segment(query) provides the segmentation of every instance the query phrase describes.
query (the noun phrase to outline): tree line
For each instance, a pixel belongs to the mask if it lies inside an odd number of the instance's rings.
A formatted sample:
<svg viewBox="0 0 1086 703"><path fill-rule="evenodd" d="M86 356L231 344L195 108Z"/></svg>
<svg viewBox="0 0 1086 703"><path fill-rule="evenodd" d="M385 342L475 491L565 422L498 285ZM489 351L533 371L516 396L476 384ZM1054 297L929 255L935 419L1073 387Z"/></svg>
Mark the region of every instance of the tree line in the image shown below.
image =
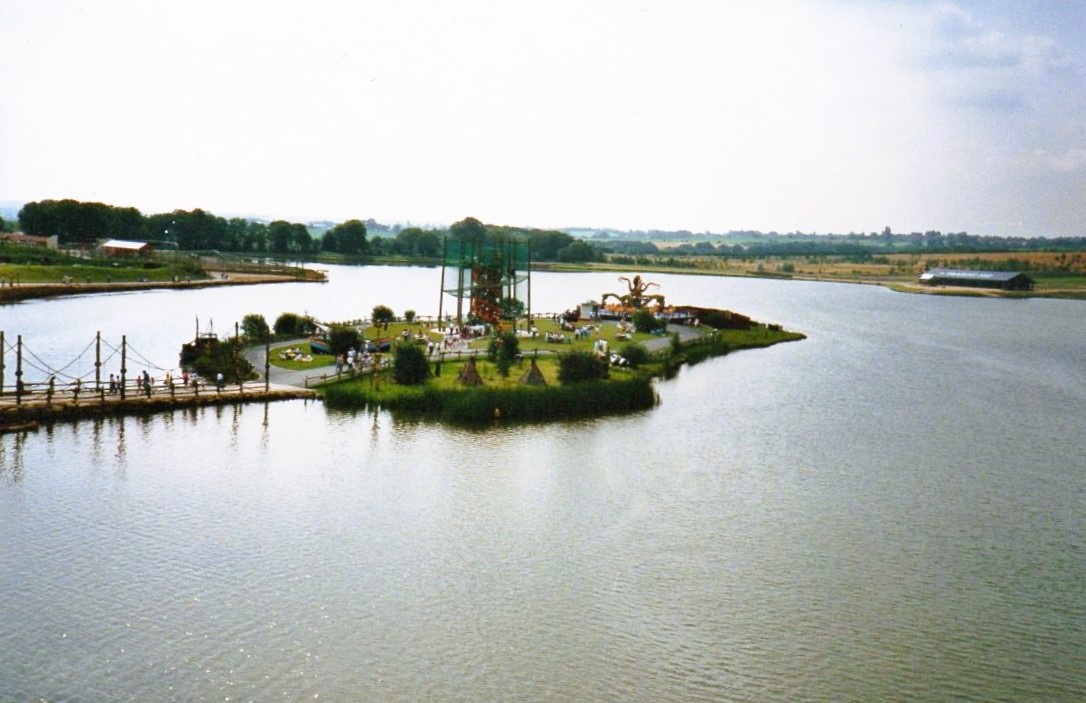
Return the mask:
<svg viewBox="0 0 1086 703"><path fill-rule="evenodd" d="M595 247L562 231L487 225L469 217L446 228L428 229L408 227L386 237L368 236L367 223L357 219L351 219L328 228L314 236L306 225L278 219L269 223L243 218L224 218L199 209L144 216L138 209L65 199L25 203L18 215L20 229L27 234L46 236L57 235L62 245L72 247L89 247L104 239L120 239L150 242L160 248L174 248L187 251L213 251L315 258L324 253L360 258L387 256L429 259L441 259L445 237L513 235L528 238L532 261L565 261L574 262L598 260L603 254Z"/></svg>

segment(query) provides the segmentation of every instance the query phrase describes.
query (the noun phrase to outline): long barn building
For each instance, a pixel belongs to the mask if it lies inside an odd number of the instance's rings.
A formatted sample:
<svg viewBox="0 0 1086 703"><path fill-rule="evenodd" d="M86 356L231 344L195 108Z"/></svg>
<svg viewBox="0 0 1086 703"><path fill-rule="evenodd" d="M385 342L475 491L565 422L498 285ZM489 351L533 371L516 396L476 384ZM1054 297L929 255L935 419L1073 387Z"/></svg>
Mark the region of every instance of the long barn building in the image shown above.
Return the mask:
<svg viewBox="0 0 1086 703"><path fill-rule="evenodd" d="M936 286L957 286L998 289L1012 291L1028 291L1033 289L1034 283L1033 279L1020 272L1012 272L934 268L922 273L919 277L919 283L923 285Z"/></svg>

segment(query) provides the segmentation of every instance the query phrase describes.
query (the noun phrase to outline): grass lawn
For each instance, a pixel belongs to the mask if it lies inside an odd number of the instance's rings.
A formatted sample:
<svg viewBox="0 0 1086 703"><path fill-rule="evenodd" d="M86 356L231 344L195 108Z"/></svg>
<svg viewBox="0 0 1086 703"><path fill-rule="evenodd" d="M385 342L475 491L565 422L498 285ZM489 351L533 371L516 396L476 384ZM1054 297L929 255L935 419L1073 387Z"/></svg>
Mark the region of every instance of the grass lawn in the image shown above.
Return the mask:
<svg viewBox="0 0 1086 703"><path fill-rule="evenodd" d="M553 420L643 410L655 404L655 392L650 385L652 377L670 377L682 364L695 364L707 358L739 349L769 346L781 342L802 339L804 335L758 325L749 330L722 330L714 337L673 352L669 343L664 352L636 370L611 366L609 380L567 384L559 383L559 355L542 351L571 351L579 348L590 349L593 339L548 345L544 342L522 346L523 360L511 367L508 376L502 378L495 364L486 359L485 350L477 350L476 369L483 382L481 386L464 386L458 381L467 359L450 355L440 363L440 376L434 359L429 363L431 375L426 382L415 385L396 384L391 370L321 386L327 406L343 409L373 406L438 417L454 422L491 421L496 418L516 420ZM534 358L547 386L526 386L520 382L529 370ZM605 338L617 330L615 325L605 323L599 333ZM477 343L482 346L489 342L483 338Z"/></svg>
<svg viewBox="0 0 1086 703"><path fill-rule="evenodd" d="M300 344L279 346L271 348L269 354L269 363L274 366L294 371L308 370L334 364L334 357L329 354L312 354L309 342ZM281 354L285 357L290 350L299 350L302 356L311 356L311 361L304 361L286 358L281 358Z"/></svg>
<svg viewBox="0 0 1086 703"><path fill-rule="evenodd" d="M616 352L628 343L640 343L660 337L646 333L634 332L630 340L618 340L619 329L617 323L612 321L604 321L590 325L582 322L576 324L579 329L589 325L592 331L586 336L578 339L573 333L561 329L560 324L552 319L539 318L534 321L538 333L535 338L521 337L519 341L520 351L525 354L535 350L558 352L564 352L574 350L591 351L597 338L608 341L611 351ZM470 347L484 351L489 345L489 339L484 337L471 342ZM546 339L547 333L562 334L566 339L562 342L551 342ZM524 323L519 323L518 328L524 331Z"/></svg>

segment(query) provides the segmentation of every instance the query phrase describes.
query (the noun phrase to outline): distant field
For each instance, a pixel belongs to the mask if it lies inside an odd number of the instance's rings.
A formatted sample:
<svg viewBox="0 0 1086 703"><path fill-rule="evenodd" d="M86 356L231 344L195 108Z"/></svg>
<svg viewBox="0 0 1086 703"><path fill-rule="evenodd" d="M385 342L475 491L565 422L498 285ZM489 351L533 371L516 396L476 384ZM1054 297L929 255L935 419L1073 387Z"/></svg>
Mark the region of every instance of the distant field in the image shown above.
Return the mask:
<svg viewBox="0 0 1086 703"><path fill-rule="evenodd" d="M669 271L723 275L773 277L890 284L914 284L921 272L933 267L1010 270L1025 272L1036 280L1035 295L1064 294L1086 295L1086 252L1015 252L1009 253L920 254L895 254L864 256L768 256L764 257L718 256L671 256L665 253L640 258L638 264L610 264L606 268L645 271Z"/></svg>

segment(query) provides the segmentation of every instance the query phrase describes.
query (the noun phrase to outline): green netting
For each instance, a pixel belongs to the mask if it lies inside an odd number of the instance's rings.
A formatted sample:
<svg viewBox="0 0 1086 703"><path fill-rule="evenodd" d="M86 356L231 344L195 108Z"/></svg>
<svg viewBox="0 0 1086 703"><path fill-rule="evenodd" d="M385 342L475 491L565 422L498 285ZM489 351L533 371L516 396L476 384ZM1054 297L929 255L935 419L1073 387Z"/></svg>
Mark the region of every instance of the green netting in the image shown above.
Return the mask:
<svg viewBox="0 0 1086 703"><path fill-rule="evenodd" d="M528 312L530 297L530 243L528 238L487 235L471 239L446 238L444 245L443 270L441 287L442 295L449 295L459 300L471 300L468 313L478 320L494 323ZM457 305L458 318L462 313L462 305Z"/></svg>

